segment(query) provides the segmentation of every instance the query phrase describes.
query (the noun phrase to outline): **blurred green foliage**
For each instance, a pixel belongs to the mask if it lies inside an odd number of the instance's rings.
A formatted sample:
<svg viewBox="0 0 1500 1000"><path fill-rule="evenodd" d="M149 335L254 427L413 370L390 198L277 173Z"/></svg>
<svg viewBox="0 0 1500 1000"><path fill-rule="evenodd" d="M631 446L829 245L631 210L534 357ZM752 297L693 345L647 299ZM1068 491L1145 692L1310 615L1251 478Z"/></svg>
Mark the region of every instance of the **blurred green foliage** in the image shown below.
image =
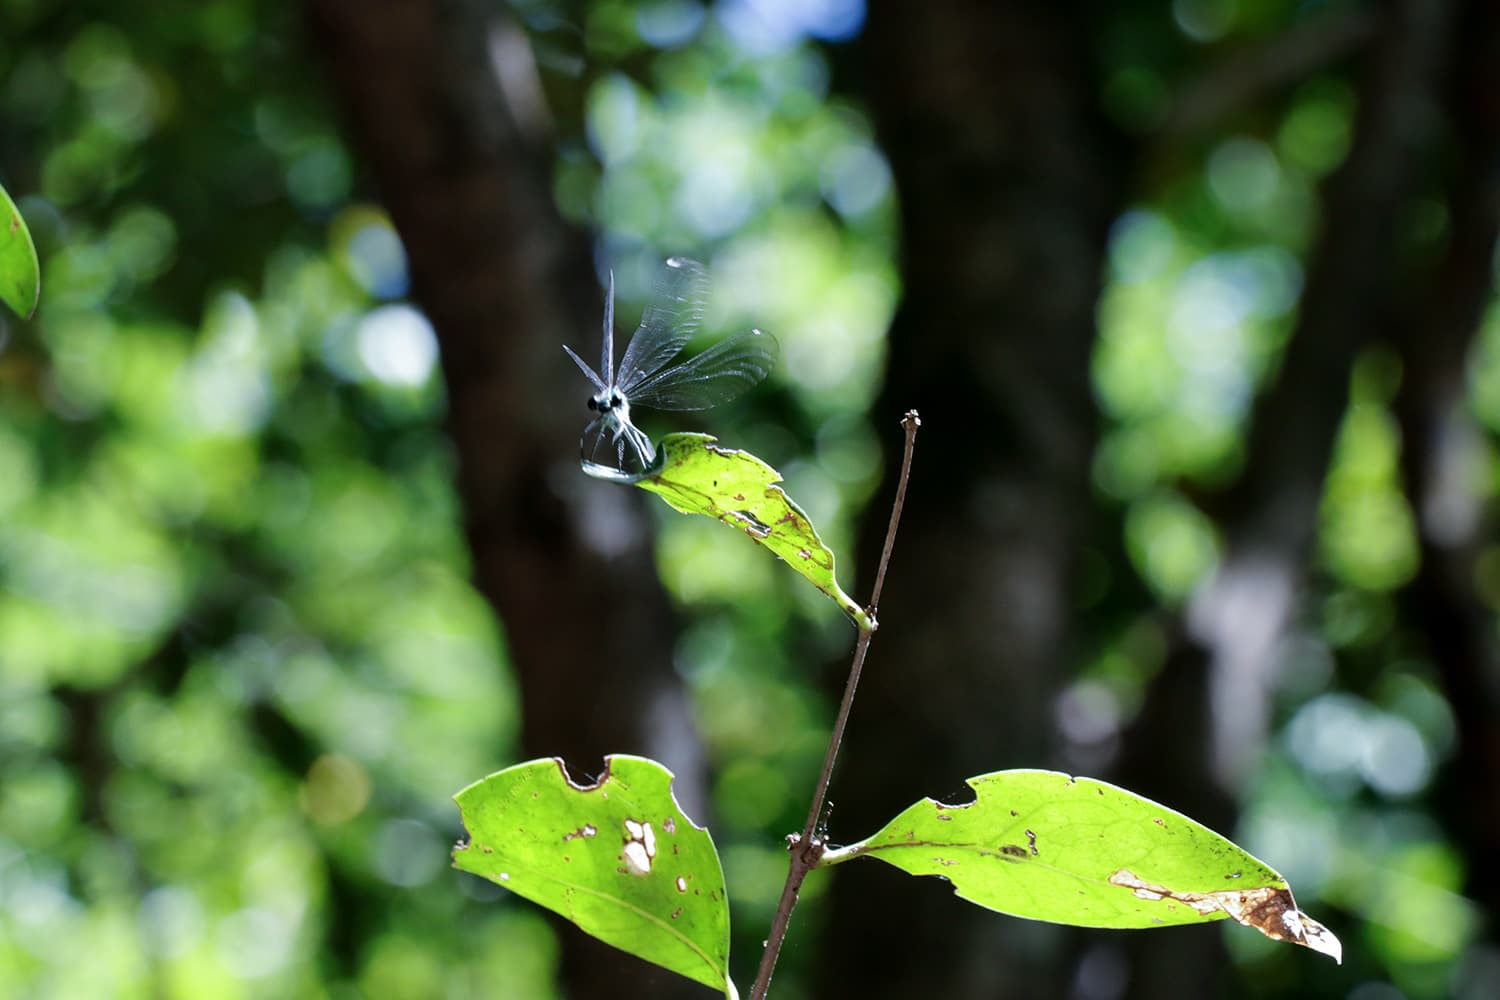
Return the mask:
<svg viewBox="0 0 1500 1000"><path fill-rule="evenodd" d="M1391 406L1402 379L1401 363L1387 349L1368 350L1353 372L1350 399L1322 496L1314 575L1299 598L1298 626L1276 653L1275 731L1243 800L1236 842L1272 861L1296 889L1299 904L1340 933L1349 949L1346 971L1308 970L1285 950L1250 934L1225 939L1252 994L1349 995L1363 981L1374 996L1485 996L1500 958L1481 936L1482 916L1461 894L1466 863L1431 812L1438 772L1455 751L1453 715L1430 664L1412 654L1416 642L1399 624L1391 593L1409 582L1418 567L1414 517L1398 474L1401 444ZM1240 474L1254 396L1275 379L1319 222L1316 185L1348 154L1354 95L1349 80L1327 73L1304 83L1275 111L1260 106L1232 117L1230 135L1210 135L1174 152L1187 157L1115 224L1094 362L1096 391L1107 421L1095 460L1095 484L1105 502L1123 506L1126 556L1158 603L1188 602L1196 586L1210 578L1219 557L1219 530L1203 503ZM1124 617L1058 705L1060 730L1075 748L1107 748L1139 708L1165 648L1155 610ZM1179 26L1191 40L1213 42L1237 31L1256 35L1255 15L1277 22L1285 5L1195 1L1172 6ZM1476 416L1493 429L1495 408L1485 402L1497 323L1486 324L1474 370ZM1461 492L1475 503L1492 496L1493 438L1476 444L1485 466L1462 472ZM1403 235L1416 254L1442 241L1442 215L1415 223ZM1189 25L1206 10L1227 16L1223 31L1198 40ZM1113 109L1127 128L1144 129L1160 108ZM1140 69L1113 82L1122 94L1148 91Z"/></svg>
<svg viewBox="0 0 1500 1000"><path fill-rule="evenodd" d="M46 282L36 322L0 333L0 954L4 993L40 997L321 995L344 984L371 996L546 994L556 953L542 919L449 872L446 852L457 831L451 792L510 753L518 720L494 618L468 582L431 327L406 303L402 248L380 209L352 199L350 161L298 42L294 13L265 4L230 2L130 11L107 4L7 4L0 16L0 112L8 137L2 169L36 228Z"/></svg>

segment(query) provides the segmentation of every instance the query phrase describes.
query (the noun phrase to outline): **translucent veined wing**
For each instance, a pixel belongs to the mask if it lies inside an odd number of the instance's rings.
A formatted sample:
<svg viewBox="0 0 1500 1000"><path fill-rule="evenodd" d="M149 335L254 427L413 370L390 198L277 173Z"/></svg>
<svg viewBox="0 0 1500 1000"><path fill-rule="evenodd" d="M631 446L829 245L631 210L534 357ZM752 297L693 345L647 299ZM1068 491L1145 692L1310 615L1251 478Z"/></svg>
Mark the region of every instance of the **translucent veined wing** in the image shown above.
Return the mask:
<svg viewBox="0 0 1500 1000"><path fill-rule="evenodd" d="M609 283L603 320L601 364L600 374L606 383L614 384L613 338L614 334L614 300L615 288L613 270L609 274ZM601 385L601 389L606 387Z"/></svg>
<svg viewBox="0 0 1500 1000"><path fill-rule="evenodd" d="M724 404L736 398L763 380L775 365L779 352L779 343L769 334L753 329L727 338L697 356L648 378L626 394L632 404L664 410L701 410Z"/></svg>
<svg viewBox="0 0 1500 1000"><path fill-rule="evenodd" d="M666 261L653 298L623 355L612 383L628 398L633 398L633 391L651 380L681 351L696 330L701 320L707 287L707 275L702 265L688 258L674 257ZM602 373L607 380L610 372Z"/></svg>
<svg viewBox="0 0 1500 1000"><path fill-rule="evenodd" d="M607 389L607 385L593 370L589 365L584 361L567 345L563 345L566 352L590 380L596 388L602 391Z"/></svg>
<svg viewBox="0 0 1500 1000"><path fill-rule="evenodd" d="M611 271L603 324L601 359L601 374L596 372L575 352L565 344L564 350L600 392L608 389L613 371L613 314L614 280Z"/></svg>

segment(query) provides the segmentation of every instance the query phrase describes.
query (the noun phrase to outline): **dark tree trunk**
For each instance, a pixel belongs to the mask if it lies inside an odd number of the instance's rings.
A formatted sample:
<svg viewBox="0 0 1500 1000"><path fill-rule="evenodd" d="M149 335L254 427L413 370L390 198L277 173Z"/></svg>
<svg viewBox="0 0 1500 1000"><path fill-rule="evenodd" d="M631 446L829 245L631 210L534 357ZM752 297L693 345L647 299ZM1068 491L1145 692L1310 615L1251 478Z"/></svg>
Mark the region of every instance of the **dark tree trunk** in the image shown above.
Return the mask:
<svg viewBox="0 0 1500 1000"><path fill-rule="evenodd" d="M1405 370L1397 407L1402 429L1404 479L1418 522L1421 559L1419 573L1403 594L1406 618L1420 633L1457 722L1457 747L1442 782L1437 807L1469 864L1466 894L1486 908L1491 928L1500 926L1500 799L1493 791L1500 788L1500 654L1494 634L1494 612L1477 591L1479 555L1494 536L1493 513L1485 511L1472 478L1488 459L1481 432L1469 412L1466 362L1495 291L1494 265L1500 217L1500 10L1488 3L1470 3L1460 22L1447 109L1455 141L1456 174L1448 204L1452 228L1447 249L1424 296L1418 299L1395 335Z"/></svg>
<svg viewBox="0 0 1500 1000"><path fill-rule="evenodd" d="M560 349L565 340L586 353L597 341L602 305L586 236L562 223L551 201L551 135L525 36L495 5L464 0L421 0L374 9L353 0L307 0L313 31L355 137L406 248L416 297L438 332L475 581L499 613L520 686L524 752L529 756L563 755L579 779L599 772L603 753L634 752L660 759L678 774L678 794L689 814L704 817L702 757L671 663L673 623L650 561L644 523L631 491L587 480L577 467L577 435L587 417L585 386ZM702 988L608 948L569 928L563 930L565 983L573 997L701 996ZM511 763L497 746L495 767Z"/></svg>
<svg viewBox="0 0 1500 1000"><path fill-rule="evenodd" d="M872 648L833 791L833 839L862 837L921 796L968 798L963 778L1000 768L1044 765L1048 759L1051 708L1066 660L1072 562L1088 519L1089 467L1096 432L1088 366L1107 228L1118 212L1125 179L1110 132L1095 115L1089 37L1067 10L1042 3L965 3L947 1L872 4L862 54L877 131L892 164L901 207L904 299L891 331L889 377L875 409L889 470L897 469L901 451L900 415L917 408L924 420L906 512L881 607L882 628ZM1062 938L1055 927L1007 919L958 901L942 881L912 879L877 864L861 864L834 879L827 946L818 959L824 997L1027 997L1063 995L1065 983L1051 957ZM874 566L887 511L875 504L863 538L861 566L867 579Z"/></svg>

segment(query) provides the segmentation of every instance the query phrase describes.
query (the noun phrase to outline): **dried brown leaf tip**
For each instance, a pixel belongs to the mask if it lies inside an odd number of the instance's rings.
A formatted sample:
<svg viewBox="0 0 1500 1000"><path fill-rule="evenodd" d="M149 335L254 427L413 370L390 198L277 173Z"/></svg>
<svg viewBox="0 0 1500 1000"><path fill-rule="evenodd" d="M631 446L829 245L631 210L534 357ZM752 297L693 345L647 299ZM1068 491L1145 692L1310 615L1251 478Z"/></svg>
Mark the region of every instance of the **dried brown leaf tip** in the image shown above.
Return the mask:
<svg viewBox="0 0 1500 1000"><path fill-rule="evenodd" d="M1256 929L1271 939L1297 944L1329 956L1341 965L1343 945L1331 931L1296 908L1295 901L1289 889L1270 886L1210 892L1177 892L1160 885L1148 883L1127 869L1119 869L1108 878L1109 883L1133 890L1132 895L1145 900L1172 900L1188 906L1206 916L1221 912L1245 926Z"/></svg>

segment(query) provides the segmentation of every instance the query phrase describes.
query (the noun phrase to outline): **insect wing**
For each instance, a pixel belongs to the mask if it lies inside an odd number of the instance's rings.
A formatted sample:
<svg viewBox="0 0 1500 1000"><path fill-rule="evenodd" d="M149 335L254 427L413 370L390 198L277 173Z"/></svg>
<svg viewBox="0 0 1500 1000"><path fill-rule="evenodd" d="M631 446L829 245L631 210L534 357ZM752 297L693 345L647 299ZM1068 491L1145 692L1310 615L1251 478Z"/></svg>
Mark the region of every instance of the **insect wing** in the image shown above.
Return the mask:
<svg viewBox="0 0 1500 1000"><path fill-rule="evenodd" d="M626 397L633 397L633 390L647 383L683 349L701 323L707 287L707 276L702 264L686 258L676 257L666 260L654 296L622 357L614 383Z"/></svg>
<svg viewBox="0 0 1500 1000"><path fill-rule="evenodd" d="M574 351L566 345L563 345L566 352L590 380L594 384L596 388L602 391L607 388L605 382Z"/></svg>
<svg viewBox="0 0 1500 1000"><path fill-rule="evenodd" d="M701 410L728 403L761 382L774 367L779 353L779 344L772 335L751 329L726 339L691 359L646 379L629 393L631 403L662 410Z"/></svg>

